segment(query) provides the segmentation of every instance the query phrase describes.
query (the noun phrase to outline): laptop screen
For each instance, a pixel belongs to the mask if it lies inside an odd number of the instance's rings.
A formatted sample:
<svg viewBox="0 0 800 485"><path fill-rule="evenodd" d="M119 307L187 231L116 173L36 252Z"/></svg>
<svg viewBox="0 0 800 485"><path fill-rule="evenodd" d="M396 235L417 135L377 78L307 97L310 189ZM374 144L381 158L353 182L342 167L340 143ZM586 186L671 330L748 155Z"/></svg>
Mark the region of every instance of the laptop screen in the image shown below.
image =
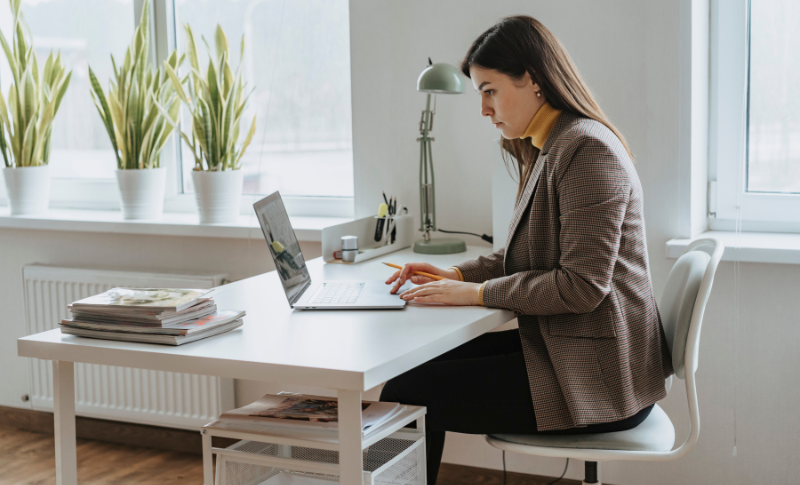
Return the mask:
<svg viewBox="0 0 800 485"><path fill-rule="evenodd" d="M285 291L289 303L293 306L311 283L311 279L300 248L279 192L276 192L256 202L254 208L268 246Z"/></svg>

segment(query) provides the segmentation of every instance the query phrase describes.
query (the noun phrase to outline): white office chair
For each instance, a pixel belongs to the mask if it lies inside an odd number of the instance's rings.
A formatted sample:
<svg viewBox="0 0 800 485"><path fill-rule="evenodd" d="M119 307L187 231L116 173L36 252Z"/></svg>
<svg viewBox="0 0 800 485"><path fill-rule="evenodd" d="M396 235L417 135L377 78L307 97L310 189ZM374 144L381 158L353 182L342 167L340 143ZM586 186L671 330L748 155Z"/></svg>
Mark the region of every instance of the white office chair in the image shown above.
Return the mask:
<svg viewBox="0 0 800 485"><path fill-rule="evenodd" d="M670 271L660 307L662 322L671 353L676 376L685 380L691 428L689 436L683 444L674 450L675 434L673 425L666 413L656 404L644 422L632 430L608 433L565 435L526 435L504 434L485 436L488 443L501 450L539 456L569 458L585 460L585 473L584 484L598 484L598 461L627 460L666 461L679 458L688 453L697 441L699 433L699 414L695 381L695 373L697 369L699 343L704 311L709 298L715 273L724 250L724 245L716 239L706 238L692 242ZM672 382L671 376L667 381L667 392Z"/></svg>

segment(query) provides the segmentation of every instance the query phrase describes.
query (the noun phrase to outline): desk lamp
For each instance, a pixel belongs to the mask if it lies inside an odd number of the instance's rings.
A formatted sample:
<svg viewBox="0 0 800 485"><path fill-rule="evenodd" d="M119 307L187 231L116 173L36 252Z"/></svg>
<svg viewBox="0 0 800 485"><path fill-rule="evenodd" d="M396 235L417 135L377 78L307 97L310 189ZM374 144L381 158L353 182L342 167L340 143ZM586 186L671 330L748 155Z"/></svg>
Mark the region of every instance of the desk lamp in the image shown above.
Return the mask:
<svg viewBox="0 0 800 485"><path fill-rule="evenodd" d="M420 173L419 177L420 191L420 230L423 234L423 239L415 242L413 252L427 254L453 254L467 251L465 241L453 238L431 238L430 233L436 230L434 173L433 168L431 143L435 139L429 136L433 125L433 116L435 112L435 95L434 99L434 108L431 112L431 94L462 94L465 89L465 80L455 67L446 63L439 63L433 64L429 58L429 65L420 75L417 82L417 91L427 93L426 107L421 116L420 125L420 131L421 137L416 140L420 142Z"/></svg>

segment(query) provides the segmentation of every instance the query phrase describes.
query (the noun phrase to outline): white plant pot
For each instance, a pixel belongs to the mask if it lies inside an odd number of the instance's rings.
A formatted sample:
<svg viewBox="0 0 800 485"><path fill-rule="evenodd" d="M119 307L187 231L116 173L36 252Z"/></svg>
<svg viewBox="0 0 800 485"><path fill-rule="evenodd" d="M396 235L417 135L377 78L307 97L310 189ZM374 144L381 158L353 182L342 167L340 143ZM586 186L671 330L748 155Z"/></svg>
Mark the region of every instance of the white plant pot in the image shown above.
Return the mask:
<svg viewBox="0 0 800 485"><path fill-rule="evenodd" d="M49 166L43 164L42 166L7 168L3 170L10 210L10 215L34 215L44 213L48 208L50 192L50 175Z"/></svg>
<svg viewBox="0 0 800 485"><path fill-rule="evenodd" d="M227 170L225 171L192 171L192 175L199 214L201 224L231 223L238 221L241 197L243 188L243 170Z"/></svg>
<svg viewBox="0 0 800 485"><path fill-rule="evenodd" d="M164 198L165 194L166 168L157 168L153 169L140 169L116 170L116 174L121 197L121 204L124 219L159 219L163 212Z"/></svg>

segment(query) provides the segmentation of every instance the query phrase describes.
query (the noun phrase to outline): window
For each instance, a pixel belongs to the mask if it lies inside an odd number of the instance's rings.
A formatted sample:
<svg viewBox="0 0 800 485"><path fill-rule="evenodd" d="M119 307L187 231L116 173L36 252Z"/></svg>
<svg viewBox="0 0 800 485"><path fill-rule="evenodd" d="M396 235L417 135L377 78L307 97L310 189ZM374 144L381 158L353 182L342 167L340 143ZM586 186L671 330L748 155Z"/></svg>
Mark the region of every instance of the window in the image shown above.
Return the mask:
<svg viewBox="0 0 800 485"><path fill-rule="evenodd" d="M198 42L201 66L208 63L202 35L213 45L214 30L219 23L228 35L234 66L242 65L243 76L249 88L254 88L242 124L241 143L254 115L258 118L256 134L244 157L245 194L264 195L280 189L291 215L352 216L353 182L350 83L348 0L155 0L153 7L152 38L156 62L161 62L176 45L182 53L185 36L183 24L190 23ZM108 137L91 99L88 69L89 64L105 88L112 72L110 54L120 61L132 37L144 0L23 0L22 10L31 30L37 54L43 60L51 49L61 50L65 66L73 71L70 86L55 121L50 162L53 181L51 206L118 208L114 155ZM195 161L175 135L172 146L165 147L160 162L169 169L166 210L193 211L194 205L191 172ZM0 26L8 39L12 17L7 2L0 2ZM0 63L0 84L6 93L11 81L4 55ZM239 44L245 36L245 59L239 59ZM251 213L250 200L243 201L243 212Z"/></svg>
<svg viewBox="0 0 800 485"><path fill-rule="evenodd" d="M109 79L112 69L109 54L120 55L125 49L134 31L133 4L132 0L81 0L83 8L76 10L74 1L66 0L39 1L35 0L23 0L22 10L33 37L33 45L41 66L51 50L61 52L63 65L72 72L71 81L53 124L50 160L53 199L73 198L78 194L104 195L114 197L115 158L108 137L91 99L88 66L95 70L100 79ZM8 2L0 2L0 28L11 43L12 17ZM0 57L0 85L5 96L8 93L12 80L6 57L3 53ZM86 16L87 11L93 12L94 16Z"/></svg>
<svg viewBox="0 0 800 485"><path fill-rule="evenodd" d="M796 48L800 45L800 3L792 0L757 0L751 10L750 63L749 75L750 87L748 114L748 137L747 190L751 192L800 194L800 89L800 57Z"/></svg>
<svg viewBox="0 0 800 485"><path fill-rule="evenodd" d="M258 116L256 136L244 156L245 194L268 194L279 189L284 196L318 196L353 197L348 4L347 0L258 0L242 1L220 0L176 0L178 45L185 42L183 24L190 24L198 43L201 67L207 65L207 56L200 40L201 34L213 45L215 27L219 23L228 36L234 68L240 64L239 45L244 36L245 50L242 71L248 87L256 90L251 94L250 109L243 117L243 132L248 127L254 115ZM189 174L194 164L190 152L182 155L183 187L186 192L193 192Z"/></svg>
<svg viewBox="0 0 800 485"><path fill-rule="evenodd" d="M91 98L88 71L90 65L100 79L107 79L113 74L109 54L113 53L117 58L125 49L134 31L132 1L83 0L86 10L94 12L98 17L87 16L83 10L74 8L74 1L64 0L38 1L24 0L22 10L33 36L33 45L41 65L51 51L60 52L66 69L72 71L71 81L53 125L50 162L53 179L98 178L114 179L115 159L108 137ZM8 2L1 2L0 7L0 28L11 43L12 19ZM4 53L0 62L3 93L7 93L12 81Z"/></svg>
<svg viewBox="0 0 800 485"><path fill-rule="evenodd" d="M735 2L716 0L712 5L711 134L710 180L716 180L716 190L710 191L711 228L725 230L734 228L739 215L745 230L781 231L800 231L800 92L796 88L800 83L800 58L797 54L797 47L800 43L800 4L795 0L758 0Z"/></svg>

